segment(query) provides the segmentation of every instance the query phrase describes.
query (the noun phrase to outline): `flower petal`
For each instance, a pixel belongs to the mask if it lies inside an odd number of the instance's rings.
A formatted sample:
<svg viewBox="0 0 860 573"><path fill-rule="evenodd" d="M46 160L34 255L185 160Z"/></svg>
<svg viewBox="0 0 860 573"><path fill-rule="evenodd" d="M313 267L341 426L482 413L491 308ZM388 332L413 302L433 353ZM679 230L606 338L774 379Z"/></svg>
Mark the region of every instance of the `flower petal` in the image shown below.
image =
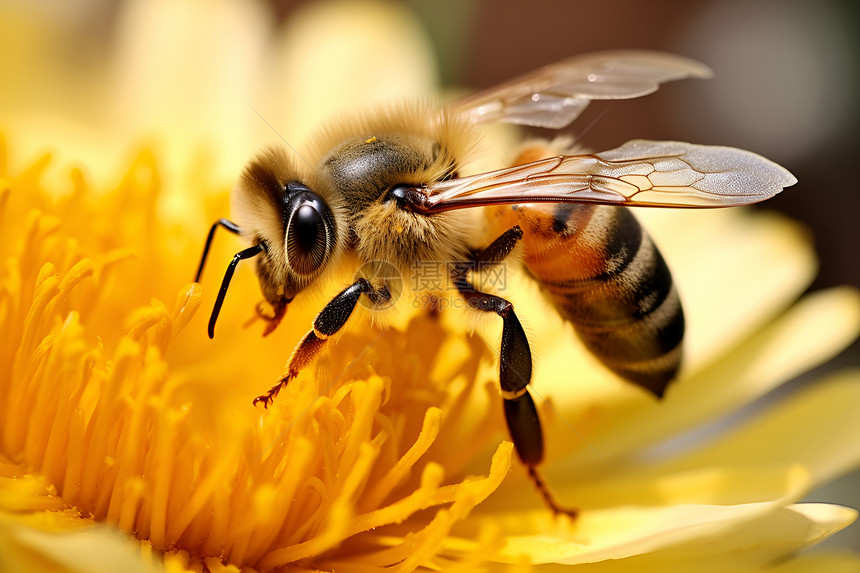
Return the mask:
<svg viewBox="0 0 860 573"><path fill-rule="evenodd" d="M129 538L114 528L95 525L76 516L53 512L19 515L0 511L0 571L50 571L60 573L112 573L118 571L127 571L131 573L154 573L163 569L147 562L141 558L140 543Z"/></svg>
<svg viewBox="0 0 860 573"><path fill-rule="evenodd" d="M860 555L848 553L817 553L815 554L801 555L778 565L768 570L774 573L857 573L860 569Z"/></svg>
<svg viewBox="0 0 860 573"><path fill-rule="evenodd" d="M271 36L267 13L262 3L218 0L204 4L159 1L127 1L120 4L114 67L114 97L110 99L115 123L120 132L137 137L158 137L158 143L164 146L164 160L169 162L168 171L186 165L189 158L200 151L201 141L211 150L220 151L210 168L217 169L220 177L233 177L241 168L251 146L249 129L256 117L253 112L254 90L266 88L262 69L266 45ZM157 31L157 41L153 41L153 32Z"/></svg>
<svg viewBox="0 0 860 573"><path fill-rule="evenodd" d="M860 370L851 370L831 375L806 387L769 408L759 412L750 420L734 425L730 432L708 444L701 444L672 463L675 467L700 467L718 465L749 466L790 462L804 466L810 473L813 484L820 484L833 479L860 464L860 448L855 447L860 433L860 419L857 415L857 406L860 402Z"/></svg>
<svg viewBox="0 0 860 573"><path fill-rule="evenodd" d="M857 517L854 509L824 504L801 504L785 507L777 503L754 503L728 506L710 505L678 505L666 507L627 507L583 512L574 522L526 513L494 518L498 527L511 533L496 558L508 562L584 564L600 562L610 571L676 570L671 565L682 566L691 571L726 570L714 568L699 569L694 565L716 559L725 567L732 563L740 567L767 563L818 541L850 524ZM453 550L467 550L469 543L451 544ZM541 535L531 534L516 535L518 531L543 531ZM543 528L535 527L542 521Z"/></svg>
<svg viewBox="0 0 860 573"><path fill-rule="evenodd" d="M657 447L630 453L626 459L592 465L592 469L552 466L544 472L564 503L582 507L600 507L612 504L716 503L721 504L748 503L757 500L799 499L815 486L833 479L860 465L860 451L854 445L860 432L860 422L856 415L856 404L860 402L860 372L848 371L819 381L786 400L776 404L746 421L736 421L728 433L716 436L698 435L696 440L682 437ZM499 496L510 495L506 486L499 491Z"/></svg>
<svg viewBox="0 0 860 573"><path fill-rule="evenodd" d="M657 210L640 215L668 262L684 302L688 327L685 344L686 370L694 370L701 364L717 358L741 338L746 337L793 302L812 281L817 265L808 235L800 225L779 215L740 209L708 211L685 211Z"/></svg>

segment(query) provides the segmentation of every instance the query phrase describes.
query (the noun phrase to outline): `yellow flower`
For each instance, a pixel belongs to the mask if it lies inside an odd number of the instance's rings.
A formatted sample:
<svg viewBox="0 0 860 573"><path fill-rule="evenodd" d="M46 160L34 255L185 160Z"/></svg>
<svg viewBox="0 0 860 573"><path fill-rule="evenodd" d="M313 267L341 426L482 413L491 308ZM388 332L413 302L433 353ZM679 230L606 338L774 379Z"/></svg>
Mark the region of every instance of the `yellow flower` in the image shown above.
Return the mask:
<svg viewBox="0 0 860 573"><path fill-rule="evenodd" d="M299 332L264 341L241 329L242 311L227 312L217 340L206 341L199 285L181 286L172 309L149 295L182 283L188 275L202 229L171 228L153 215L160 181L151 155L143 153L113 192L95 194L76 170L72 192L64 195L39 185L44 159L19 175L1 174L0 206L4 268L0 290L2 440L0 538L13 564L72 561L64 546L121 545L112 532L90 528L92 521L112 524L166 555L167 568L230 565L260 570L288 564L340 570L393 566L401 570L473 560L581 563L625 558L613 567L667 566L706 551L712 564L764 564L832 533L854 519L854 511L827 505L789 505L810 488L855 465L857 374L837 375L696 451L666 454L652 445L735 409L839 349L855 335L858 311L857 293L841 289L807 298L761 331L746 322L755 303L787 297L808 277L808 253L795 227L782 220L728 212L711 222L744 243L747 253L735 252L734 270L753 274L756 261L770 261L759 275L710 287L761 289L742 314L725 312L725 340L715 323L710 348L699 348L691 335L692 368L660 405L605 374L582 353L554 317L523 301L542 357L536 389L556 405L544 408L550 451L546 474L564 501L583 509L576 522L554 518L532 490L521 468L514 469L494 394L493 355L482 342L427 318L414 318L405 329L348 335L283 392L269 412L251 408L249 398L265 387L317 307L309 304L290 311ZM707 242L687 213L672 217L693 249ZM256 285L249 280L236 282L233 300L256 300ZM741 348L731 348L730 332L748 333ZM830 328L810 346L808 331ZM702 311L691 305L692 324Z"/></svg>
<svg viewBox="0 0 860 573"><path fill-rule="evenodd" d="M243 327L260 295L251 273L238 272L213 342L204 333L218 278L208 276L202 286L190 283L207 224L226 213L226 184L214 183L208 164L188 160L195 138L194 122L162 110L151 113L181 131L187 142L169 142L166 167L144 150L116 185L94 185L80 168L61 178L45 156L20 169L9 166L5 143L0 147L0 538L0 570L141 571L315 569L346 571L434 569L468 571L507 564L572 564L594 571L817 571L860 566L856 555L792 555L852 522L855 510L831 505L794 503L810 489L858 465L860 372L837 373L765 409L748 406L791 378L830 358L858 335L860 295L848 288L816 293L792 305L814 273L814 261L804 232L782 218L737 210L703 213L652 212L644 216L683 289L690 325L686 371L660 402L608 374L579 345L560 319L536 301L534 285L513 276L509 288L538 351L534 389L541 397L547 440L546 480L563 503L582 509L578 519L556 518L545 508L506 441L492 350L475 335L426 317L416 317L400 329L380 330L357 324L263 411L249 403L278 376L289 353L331 291L296 300L280 329L266 339ZM417 35L397 9L376 4L312 9L285 42L322 38L376 6L389 42ZM218 21L227 26L238 17L259 23L259 15L223 1ZM135 38L137 17L161 17L143 4L131 4L126 38ZM224 261L237 249L234 242L218 239L211 261ZM394 68L424 79L422 63ZM484 338L496 341L498 324L486 324ZM294 116L310 123L311 100ZM363 36L372 44L383 31L370 29ZM141 107L126 97L130 117ZM242 161L228 149L228 164ZM745 416L719 423L740 410ZM105 168L87 163L98 176Z"/></svg>

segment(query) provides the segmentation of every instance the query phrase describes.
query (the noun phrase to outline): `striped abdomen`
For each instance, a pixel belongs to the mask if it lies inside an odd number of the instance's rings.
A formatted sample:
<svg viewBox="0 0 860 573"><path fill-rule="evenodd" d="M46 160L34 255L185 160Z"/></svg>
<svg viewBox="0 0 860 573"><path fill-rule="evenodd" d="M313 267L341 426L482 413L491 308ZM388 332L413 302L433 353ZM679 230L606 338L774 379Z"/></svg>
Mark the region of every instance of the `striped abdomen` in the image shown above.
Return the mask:
<svg viewBox="0 0 860 573"><path fill-rule="evenodd" d="M684 320L680 301L668 267L656 247L629 209L618 207L576 204L518 206L505 217L510 222L512 217L523 228L526 268L539 282L563 318L570 321L587 348L607 366L621 376L660 395L680 367Z"/></svg>

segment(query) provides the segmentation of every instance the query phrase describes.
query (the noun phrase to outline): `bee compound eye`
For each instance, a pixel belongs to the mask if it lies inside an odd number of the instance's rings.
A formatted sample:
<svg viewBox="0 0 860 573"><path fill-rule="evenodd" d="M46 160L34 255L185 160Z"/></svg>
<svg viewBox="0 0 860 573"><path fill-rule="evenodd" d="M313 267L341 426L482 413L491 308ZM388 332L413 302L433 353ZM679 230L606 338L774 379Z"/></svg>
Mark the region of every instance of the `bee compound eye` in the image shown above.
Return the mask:
<svg viewBox="0 0 860 573"><path fill-rule="evenodd" d="M324 225L321 214L310 204L303 204L296 211L293 219L296 247L300 252L308 253L312 251L317 243L321 238L324 239Z"/></svg>
<svg viewBox="0 0 860 573"><path fill-rule="evenodd" d="M313 273L323 266L331 248L331 236L332 232L331 213L326 204L318 197L311 193L304 193L293 201L286 232L287 246L287 257L290 265L297 273L305 275Z"/></svg>

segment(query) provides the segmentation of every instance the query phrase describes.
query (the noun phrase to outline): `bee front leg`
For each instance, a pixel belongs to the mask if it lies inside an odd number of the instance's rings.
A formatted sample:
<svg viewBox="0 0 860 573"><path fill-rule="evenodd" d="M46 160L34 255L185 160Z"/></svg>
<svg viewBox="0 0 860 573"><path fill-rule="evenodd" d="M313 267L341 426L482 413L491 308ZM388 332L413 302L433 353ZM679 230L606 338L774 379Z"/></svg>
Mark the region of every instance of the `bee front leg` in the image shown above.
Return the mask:
<svg viewBox="0 0 860 573"><path fill-rule="evenodd" d="M366 294L374 304L384 304L391 296L386 286L377 291L368 280L361 278L334 297L318 314L314 320L312 330L307 333L294 349L287 364L287 371L273 387L265 394L254 399L253 404L261 403L267 408L273 401L282 388L286 386L299 372L313 361L322 349L327 339L336 333L344 326L351 315L361 295Z"/></svg>

